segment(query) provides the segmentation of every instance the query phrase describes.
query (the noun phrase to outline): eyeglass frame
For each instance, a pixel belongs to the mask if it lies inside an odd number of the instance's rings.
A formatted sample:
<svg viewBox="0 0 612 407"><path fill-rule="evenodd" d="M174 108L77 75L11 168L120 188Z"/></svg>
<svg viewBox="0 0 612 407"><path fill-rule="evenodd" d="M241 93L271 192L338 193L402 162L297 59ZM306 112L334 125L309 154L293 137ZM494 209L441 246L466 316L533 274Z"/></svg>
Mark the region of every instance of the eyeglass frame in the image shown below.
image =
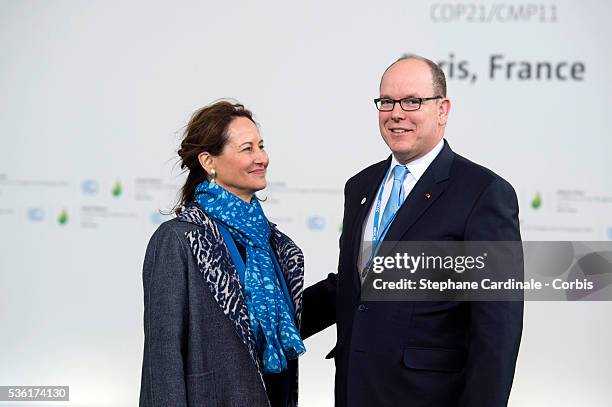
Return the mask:
<svg viewBox="0 0 612 407"><path fill-rule="evenodd" d="M406 112L415 111L419 110L422 104L422 102L432 100L440 99L444 99L444 97L439 95L438 96L423 98L412 97L408 97L397 100L389 98L375 98L374 101L376 107L378 111L389 112L394 110L396 104L399 103L401 109ZM418 100L419 104L418 108L408 110L403 107L401 101L404 100L409 100ZM393 105L391 109L387 110L382 110L378 107L378 103L382 100L392 101Z"/></svg>

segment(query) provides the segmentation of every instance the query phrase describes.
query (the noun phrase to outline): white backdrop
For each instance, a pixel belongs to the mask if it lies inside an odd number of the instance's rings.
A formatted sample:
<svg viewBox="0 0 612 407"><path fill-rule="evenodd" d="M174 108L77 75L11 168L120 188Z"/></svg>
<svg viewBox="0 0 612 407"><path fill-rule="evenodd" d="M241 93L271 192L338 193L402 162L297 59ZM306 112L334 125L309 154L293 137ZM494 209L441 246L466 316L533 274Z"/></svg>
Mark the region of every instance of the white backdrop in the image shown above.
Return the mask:
<svg viewBox="0 0 612 407"><path fill-rule="evenodd" d="M71 406L135 406L138 398L143 337L141 267L147 240L164 217L156 211L170 209L182 180L175 153L183 127L193 110L221 97L234 97L254 111L271 158L265 212L305 250L307 285L335 270L344 181L361 168L385 158L389 152L379 136L374 103L382 70L404 52L417 53L445 63L452 107L446 136L454 150L496 171L516 187L521 205L521 227L524 240L612 240L611 128L607 114L612 88L608 76L612 60L609 44L612 5L609 1L482 2L389 0L385 2L210 2L20 1L0 1L0 120L2 139L0 162L0 385L70 385ZM524 334L510 406L609 406L612 371L610 303L527 303ZM301 361L301 406L327 406L333 403L333 363L322 359L335 341L335 331L330 329L306 342L308 351ZM536 63L551 63L552 78L536 78ZM501 67L491 70L492 55ZM513 61L509 78L505 63Z"/></svg>

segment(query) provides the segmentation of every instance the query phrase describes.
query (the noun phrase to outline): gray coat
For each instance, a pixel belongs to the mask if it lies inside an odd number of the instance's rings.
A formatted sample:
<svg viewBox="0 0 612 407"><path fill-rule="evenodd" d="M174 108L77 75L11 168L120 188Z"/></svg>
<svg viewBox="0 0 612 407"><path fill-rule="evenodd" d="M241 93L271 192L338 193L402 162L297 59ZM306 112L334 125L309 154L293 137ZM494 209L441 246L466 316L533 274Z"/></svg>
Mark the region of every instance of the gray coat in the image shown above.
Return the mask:
<svg viewBox="0 0 612 407"><path fill-rule="evenodd" d="M146 251L143 270L144 300L144 332L145 336L140 398L140 407L200 406L268 407L269 404L256 351L255 339L251 329L241 283L226 246L214 221L193 204L184 210L177 218L163 223L152 236ZM271 245L277 256L296 310L296 326L300 327L303 281L303 253L294 243L272 225ZM291 406L297 406L297 368L293 372Z"/></svg>

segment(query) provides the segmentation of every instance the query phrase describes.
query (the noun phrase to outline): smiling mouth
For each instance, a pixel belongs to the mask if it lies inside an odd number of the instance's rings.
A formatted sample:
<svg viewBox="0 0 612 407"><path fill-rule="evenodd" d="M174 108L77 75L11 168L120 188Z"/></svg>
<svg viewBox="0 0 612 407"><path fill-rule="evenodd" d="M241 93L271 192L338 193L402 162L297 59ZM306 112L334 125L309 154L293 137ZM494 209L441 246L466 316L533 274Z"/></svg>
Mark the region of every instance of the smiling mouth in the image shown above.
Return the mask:
<svg viewBox="0 0 612 407"><path fill-rule="evenodd" d="M393 129L389 129L391 133L396 134L402 134L407 133L411 131L413 131L412 130L396 128L391 128Z"/></svg>

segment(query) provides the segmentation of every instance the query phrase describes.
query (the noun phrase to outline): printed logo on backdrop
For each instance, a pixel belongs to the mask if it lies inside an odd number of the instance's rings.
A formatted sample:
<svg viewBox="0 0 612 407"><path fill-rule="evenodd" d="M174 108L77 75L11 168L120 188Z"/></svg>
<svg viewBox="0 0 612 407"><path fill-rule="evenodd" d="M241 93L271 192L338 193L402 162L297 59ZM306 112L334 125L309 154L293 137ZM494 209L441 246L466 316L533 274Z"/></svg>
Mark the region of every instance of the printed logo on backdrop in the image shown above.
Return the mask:
<svg viewBox="0 0 612 407"><path fill-rule="evenodd" d="M99 186L97 181L89 179L90 180L86 180L82 181L81 186L81 190L83 194L88 195L93 195L97 193L99 189Z"/></svg>
<svg viewBox="0 0 612 407"><path fill-rule="evenodd" d="M62 209L58 215L57 220L58 224L63 226L67 224L69 219L67 210L66 209Z"/></svg>
<svg viewBox="0 0 612 407"><path fill-rule="evenodd" d="M40 222L44 220L44 216L45 214L43 209L39 207L34 207L29 209L28 208L27 215L28 219L32 222Z"/></svg>
<svg viewBox="0 0 612 407"><path fill-rule="evenodd" d="M540 193L538 192L536 192L536 193L531 201L531 207L536 210L540 208L542 205L542 198Z"/></svg>
<svg viewBox="0 0 612 407"><path fill-rule="evenodd" d="M312 216L311 216L307 219L307 223L308 229L316 231L320 231L325 229L326 223L325 219L321 216L316 215Z"/></svg>
<svg viewBox="0 0 612 407"><path fill-rule="evenodd" d="M113 197L119 197L121 196L123 192L123 188L121 183L118 179L114 184L111 190L111 193Z"/></svg>

